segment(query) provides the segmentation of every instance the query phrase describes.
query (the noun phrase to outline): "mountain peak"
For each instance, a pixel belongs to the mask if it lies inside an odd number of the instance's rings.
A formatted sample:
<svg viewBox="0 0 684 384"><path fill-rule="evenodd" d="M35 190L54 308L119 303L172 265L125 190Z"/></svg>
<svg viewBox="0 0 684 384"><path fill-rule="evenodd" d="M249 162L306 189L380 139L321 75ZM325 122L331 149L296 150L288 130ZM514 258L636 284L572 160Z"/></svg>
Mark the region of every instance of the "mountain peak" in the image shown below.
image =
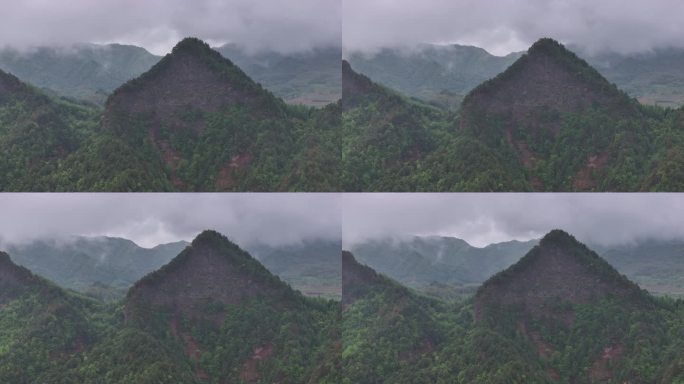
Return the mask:
<svg viewBox="0 0 684 384"><path fill-rule="evenodd" d="M187 37L182 40L176 44L172 50L172 53L177 53L185 51L190 52L190 51L199 52L215 52L209 45L202 40L198 38L194 37Z"/></svg>
<svg viewBox="0 0 684 384"><path fill-rule="evenodd" d="M147 313L150 308L163 308L192 317L208 317L220 321L225 314L222 310L209 314L202 312L208 303L216 303L220 309L230 304L239 304L258 297L264 297L278 304L291 303L297 296L292 289L273 275L253 257L216 231L204 231L194 239L192 243L167 265L143 278L132 287L127 295L126 310L127 318L136 318L141 314Z"/></svg>
<svg viewBox="0 0 684 384"><path fill-rule="evenodd" d="M541 38L531 45L528 51L529 54L550 53L571 53L565 47L564 45L555 40L551 38Z"/></svg>
<svg viewBox="0 0 684 384"><path fill-rule="evenodd" d="M475 298L476 319L493 319L502 308L522 308L523 312L537 316L556 316L552 309L562 303L579 304L595 302L608 297L617 298L626 302L642 302L646 297L638 286L630 281L599 256L569 234L561 230L552 230L536 246L514 265L492 277L479 288Z"/></svg>

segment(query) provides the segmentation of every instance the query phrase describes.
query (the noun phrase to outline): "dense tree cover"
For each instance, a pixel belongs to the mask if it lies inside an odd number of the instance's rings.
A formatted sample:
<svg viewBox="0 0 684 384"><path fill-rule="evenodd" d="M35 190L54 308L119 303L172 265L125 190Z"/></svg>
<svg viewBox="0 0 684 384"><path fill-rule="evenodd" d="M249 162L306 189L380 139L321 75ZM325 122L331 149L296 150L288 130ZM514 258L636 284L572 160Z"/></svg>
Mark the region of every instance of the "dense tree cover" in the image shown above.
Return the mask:
<svg viewBox="0 0 684 384"><path fill-rule="evenodd" d="M338 190L340 139L340 107L332 104L320 109L286 104L249 78L242 70L197 39L185 39L149 71L119 87L109 99L104 110L49 97L1 72L2 82L12 83L12 87L3 87L0 99L0 147L6 155L0 163L0 190L81 191L323 191ZM174 89L174 93L190 95L184 105L164 104L169 95L157 90L175 84L164 77L175 77L178 69L183 67L184 76L216 77L214 83L196 85L199 89ZM204 86L226 94L208 97L224 100L220 108L206 107ZM198 68L191 69L175 64L184 59Z"/></svg>
<svg viewBox="0 0 684 384"><path fill-rule="evenodd" d="M247 253L217 233L208 231L197 237L192 245L206 251L219 253L238 269L241 276L257 282L253 287L269 287L267 291L253 295L248 299L232 303L221 302L211 297L200 297L192 303L189 311L171 307L142 305L137 296L130 293L125 301L108 304L62 289L11 263L8 256L1 260L0 280L3 290L0 295L0 381L16 383L192 383L341 383L339 356L340 322L339 301L305 297L272 275ZM193 255L188 247L167 266L141 280L135 287L148 285L184 268L192 268L186 261ZM215 289L240 290L244 287L222 274L216 278L228 280ZM182 290L193 290L192 285Z"/></svg>
<svg viewBox="0 0 684 384"><path fill-rule="evenodd" d="M681 111L641 105L607 81L588 64L559 44L543 38L501 74L481 84L466 96L458 113L420 103L402 96L353 71L347 62L343 65L342 170L342 189L350 191L554 191L680 191L684 180L680 159L683 152ZM551 61L559 73L544 91L550 96L543 97L515 87L527 83L538 92L534 71ZM572 89L578 100L566 100L568 96L559 92L564 87Z"/></svg>
<svg viewBox="0 0 684 384"><path fill-rule="evenodd" d="M658 299L648 296L642 301L610 295L600 300L583 303L561 298L545 309L546 316L534 315L514 305L497 308L496 315L486 320L475 320L473 304L479 297L455 303L448 303L426 297L380 275L363 283L355 281L353 299L343 310L343 351L344 383L564 383L683 382L682 361L684 357L681 341L684 302L665 297ZM604 261L598 259L587 250L582 259L598 272L625 283Z"/></svg>

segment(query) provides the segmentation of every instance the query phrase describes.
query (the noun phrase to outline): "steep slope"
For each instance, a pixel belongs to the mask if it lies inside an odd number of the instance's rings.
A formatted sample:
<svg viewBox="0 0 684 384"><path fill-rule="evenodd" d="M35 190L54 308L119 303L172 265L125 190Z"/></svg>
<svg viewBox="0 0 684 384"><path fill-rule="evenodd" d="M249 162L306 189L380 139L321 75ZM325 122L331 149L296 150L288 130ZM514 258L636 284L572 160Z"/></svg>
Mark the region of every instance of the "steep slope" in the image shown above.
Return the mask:
<svg viewBox="0 0 684 384"><path fill-rule="evenodd" d="M335 152L320 152L339 140L336 121L325 117L329 112L327 108L319 111L303 107L290 107L254 82L233 63L197 39L187 38L177 44L173 51L140 77L132 80L117 89L109 98L104 112L102 134L91 146L74 157L68 165L75 184L91 190L128 190L141 191L178 190L225 191L328 190L336 186L336 166L339 161ZM310 167L311 160L320 163L318 167Z"/></svg>
<svg viewBox="0 0 684 384"><path fill-rule="evenodd" d="M663 371L640 371L637 367L654 363L658 358L641 354L638 344L666 345L668 318L673 315L649 295L614 269L595 253L563 231L555 230L545 236L540 243L516 264L485 282L474 297L475 320L504 333L521 335L545 366L548 378L554 381L585 382L594 383L632 381L636 375L649 376L652 383Z"/></svg>
<svg viewBox="0 0 684 384"><path fill-rule="evenodd" d="M248 251L258 259L269 271L282 279L296 289L308 296L314 296L341 299L341 266L340 262L341 240L312 239L295 244L280 246L272 246L265 244L258 244L248 247Z"/></svg>
<svg viewBox="0 0 684 384"><path fill-rule="evenodd" d="M406 179L406 175L416 172L419 162L436 148L438 139L438 132L443 127L430 122L443 120L444 112L419 102L407 99L373 82L366 77L353 71L348 62L344 61L342 65L342 173L341 182L343 190L352 191L375 190L413 190L414 181Z"/></svg>
<svg viewBox="0 0 684 384"><path fill-rule="evenodd" d="M60 189L62 181L59 175L61 162L82 147L93 133L97 124L98 110L87 106L75 104L64 100L51 98L34 88L21 82L15 77L0 70L0 151L4 154L0 164L0 191L42 191Z"/></svg>
<svg viewBox="0 0 684 384"><path fill-rule="evenodd" d="M167 265L136 283L127 296L124 312L128 326L140 329L160 340L170 349L184 352L184 359L192 364L195 378L203 380L242 380L250 383L273 381L288 383L308 382L315 375L322 383L335 378L334 362L329 361L335 348L334 343L337 338L336 320L339 314L337 303L305 298L266 270L258 261L216 232L204 231L187 248Z"/></svg>
<svg viewBox="0 0 684 384"><path fill-rule="evenodd" d="M327 47L315 48L310 51L284 54L273 51L250 52L245 47L234 44L227 44L215 49L225 57L230 59L256 81L289 103L298 103L307 105L322 106L335 102L341 98L340 69L341 47Z"/></svg>
<svg viewBox="0 0 684 384"><path fill-rule="evenodd" d="M425 298L356 262L350 253L343 255L343 361L351 382L364 382L364 378L371 378L370 382L414 383L615 383L634 382L665 383L682 381L682 344L678 337L684 330L682 301L654 299L628 280L595 254L566 233L556 230L544 237L539 244L517 263L484 283L473 300L448 304Z"/></svg>
<svg viewBox="0 0 684 384"><path fill-rule="evenodd" d="M85 299L69 295L57 287L12 262L8 254L0 251L0 381L15 383L49 382L59 375L65 364L93 345L98 334L95 326L88 321L89 315L99 309L96 304Z"/></svg>
<svg viewBox="0 0 684 384"><path fill-rule="evenodd" d="M452 113L414 99L410 99L373 82L365 76L355 72L347 62L343 62L342 135L342 189L349 191L407 191L524 190L529 188L523 180L522 172L478 140L466 135L458 134L456 116Z"/></svg>
<svg viewBox="0 0 684 384"><path fill-rule="evenodd" d="M594 69L560 44L550 39L540 39L519 59L504 72L474 89L464 98L460 124L462 130L474 135L510 161L518 163L526 169L526 177L531 186L538 190L588 190L599 188L637 189L638 183L626 184L624 173L631 177L644 174L650 164L646 158L649 144L654 140L653 131L647 128L649 121L637 103L606 80Z"/></svg>
<svg viewBox="0 0 684 384"><path fill-rule="evenodd" d="M0 252L0 308L23 293L30 285L39 283L39 279L28 270L13 263L8 254L4 252Z"/></svg>
<svg viewBox="0 0 684 384"><path fill-rule="evenodd" d="M343 349L342 353L345 382L415 382L416 376L409 369L419 362L423 364L434 363L433 351L441 341L445 331L438 322L435 313L436 309L441 307L439 303L419 296L366 266L358 263L352 254L344 251L342 257L343 291Z"/></svg>
<svg viewBox="0 0 684 384"><path fill-rule="evenodd" d="M343 64L343 97L342 188L352 191L594 191L676 191L684 181L684 175L678 165L684 144L678 111L641 105L611 84L586 62L552 39L545 38L538 41L502 73L474 88L464 99L458 112L437 108L429 110L427 106L374 83L368 78L353 71L349 65Z"/></svg>
<svg viewBox="0 0 684 384"><path fill-rule="evenodd" d="M476 318L482 321L489 318L495 319L494 312L506 307L520 307L524 313L534 316L550 315L544 311L563 300L573 304L595 303L607 297L623 298L626 302L642 302L648 299L645 293L596 254L577 241L571 235L559 230L554 230L545 236L536 247L511 267L487 280L477 292L475 303ZM567 318L566 321L571 322L573 318Z"/></svg>
<svg viewBox="0 0 684 384"><path fill-rule="evenodd" d="M24 81L58 95L103 105L109 93L127 81L142 74L155 64L160 58L139 47L129 45L111 44L105 45L83 44L70 47L43 47L21 51L10 48L0 49L0 68L13 74Z"/></svg>

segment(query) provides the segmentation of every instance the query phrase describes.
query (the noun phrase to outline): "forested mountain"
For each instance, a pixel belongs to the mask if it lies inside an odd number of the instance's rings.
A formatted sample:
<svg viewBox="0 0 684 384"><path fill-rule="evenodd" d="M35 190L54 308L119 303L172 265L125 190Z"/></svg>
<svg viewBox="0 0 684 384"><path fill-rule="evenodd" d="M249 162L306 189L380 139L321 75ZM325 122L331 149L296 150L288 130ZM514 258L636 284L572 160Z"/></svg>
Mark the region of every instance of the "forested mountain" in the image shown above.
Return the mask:
<svg viewBox="0 0 684 384"><path fill-rule="evenodd" d="M98 111L91 107L49 97L32 87L21 82L15 77L0 70L0 150L3 154L0 164L0 191L29 191L54 190L59 188L53 180L54 175L60 171L60 165L64 160L73 155L88 142L97 125Z"/></svg>
<svg viewBox="0 0 684 384"><path fill-rule="evenodd" d="M23 81L41 88L47 92L77 100L88 101L102 106L109 94L124 83L148 70L160 59L143 48L130 45L111 44L105 45L83 44L70 47L45 47L23 50L8 48L0 49L0 69L13 74Z"/></svg>
<svg viewBox="0 0 684 384"><path fill-rule="evenodd" d="M426 44L409 49L386 48L374 53L349 52L345 57L357 70L378 82L410 96L417 97L425 101L451 108L457 108L461 98L479 84L501 72L521 56L521 52L512 53L502 57L490 54L482 48L455 44L447 46ZM663 106L676 107L684 105L684 51L676 48L662 49L641 53L623 54L612 52L591 51L576 45L567 46L594 67L611 82L644 104L655 104Z"/></svg>
<svg viewBox="0 0 684 384"><path fill-rule="evenodd" d="M491 244L481 248L475 247L458 238L437 236L414 236L405 238L384 238L369 240L351 245L350 249L358 260L385 275L425 294L446 298L460 298L473 294L476 287L495 274L505 269L516 262L533 247L539 240L532 240L524 242L512 241ZM591 243L590 247L620 272L653 294L662 294L679 297L684 296L684 242L672 240L646 240L637 242L606 246Z"/></svg>
<svg viewBox="0 0 684 384"><path fill-rule="evenodd" d="M371 82L368 78L355 72L347 64L343 70L343 189L373 191L531 191L589 191L680 190L684 179L681 167L676 165L682 152L682 111L643 106L610 83L584 61L552 39L541 39L502 73L473 89L464 99L458 116L444 110L432 111L427 107Z"/></svg>
<svg viewBox="0 0 684 384"><path fill-rule="evenodd" d="M338 189L340 107L332 104L320 109L289 106L253 81L235 65L197 39L189 38L180 42L173 51L141 76L128 82L116 90L109 98L102 117L95 110L52 99L2 73L4 86L0 87L0 145L6 146L9 154L0 165L0 190L139 191L259 191L306 190L325 191ZM37 121L42 109L48 109L52 115ZM36 133L29 134L24 125L38 132L45 131L46 140ZM64 132L57 133L55 125Z"/></svg>
<svg viewBox="0 0 684 384"><path fill-rule="evenodd" d="M127 239L108 237L75 237L63 239L44 239L23 243L6 245L4 250L11 254L14 262L27 268L34 273L54 282L63 288L75 290L89 296L109 300L120 300L134 283L147 274L162 267L182 251L189 243L182 241L158 245L152 248L144 248ZM245 248L271 272L307 296L317 296L339 299L341 295L340 240L308 239L296 244L275 246L259 243L248 244Z"/></svg>
<svg viewBox="0 0 684 384"><path fill-rule="evenodd" d="M7 254L0 254L0 361L0 381L18 383L101 383L217 382L236 383L339 383L339 302L305 297L273 275L247 253L215 231L205 231L167 265L138 281L129 291L126 299L120 304L105 306L97 301L68 293L11 262Z"/></svg>
<svg viewBox="0 0 684 384"><path fill-rule="evenodd" d="M549 233L517 263L484 282L472 300L450 304L424 297L360 264L348 253L343 259L343 363L346 383L360 382L362 373L377 380L368 382L419 383L619 383L627 382L675 383L684 381L684 351L679 337L684 331L684 304L680 301L654 298L619 273L595 253L564 232L556 230Z"/></svg>
<svg viewBox="0 0 684 384"><path fill-rule="evenodd" d="M111 44L81 44L68 47L41 47L28 49L0 48L0 69L13 74L23 81L39 87L47 93L102 105L116 88L147 71L161 59L143 48L131 45ZM268 50L253 53L239 45L227 44L215 49L232 61L263 86L289 103L322 106L335 102L341 97L340 68L341 49L337 47L316 48L309 51L284 54Z"/></svg>

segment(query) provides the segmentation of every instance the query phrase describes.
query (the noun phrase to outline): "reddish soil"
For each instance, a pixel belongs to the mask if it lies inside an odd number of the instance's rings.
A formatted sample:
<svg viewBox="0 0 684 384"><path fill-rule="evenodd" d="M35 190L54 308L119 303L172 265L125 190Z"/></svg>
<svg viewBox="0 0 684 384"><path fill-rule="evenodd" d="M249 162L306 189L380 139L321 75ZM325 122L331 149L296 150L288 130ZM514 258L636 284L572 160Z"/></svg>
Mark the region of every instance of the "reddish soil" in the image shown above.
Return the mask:
<svg viewBox="0 0 684 384"><path fill-rule="evenodd" d="M232 177L234 171L238 169L242 169L248 166L252 159L251 154L247 153L244 153L233 156L228 164L221 168L218 174L217 179L215 183L216 188L220 190L230 190L234 186L235 182Z"/></svg>
<svg viewBox="0 0 684 384"><path fill-rule="evenodd" d="M624 346L617 344L619 345L604 347L603 354L594 361L589 372L589 377L591 382L608 382L612 377L612 373L609 367L610 361L620 358L624 351Z"/></svg>
<svg viewBox="0 0 684 384"><path fill-rule="evenodd" d="M152 129L149 133L149 138L154 145L160 150L164 163L168 166L171 171L170 177L175 187L182 190L185 189L186 185L177 175L176 173L179 162L182 160L181 156L175 152L167 141L158 139L156 134Z"/></svg>
<svg viewBox="0 0 684 384"><path fill-rule="evenodd" d="M573 188L576 190L587 190L597 186L596 181L592 178L592 174L594 171L603 169L608 160L608 152L604 152L598 155L589 156L585 165L577 174L573 183Z"/></svg>
<svg viewBox="0 0 684 384"><path fill-rule="evenodd" d="M535 331L528 331L525 321L519 320L517 324L518 331L522 333L535 347L539 356L546 360L550 358L554 351L543 339L540 333Z"/></svg>
<svg viewBox="0 0 684 384"><path fill-rule="evenodd" d="M526 142L522 140L513 140L512 128L506 128L505 134L508 144L515 148L519 159L525 167L529 170L533 170L535 167L537 159L535 155L530 149ZM544 186L540 179L536 176L533 175L530 180L531 183L534 190L543 190Z"/></svg>
<svg viewBox="0 0 684 384"><path fill-rule="evenodd" d="M179 339L184 343L185 347L185 351L186 355L190 357L193 362L198 363L202 353L200 345L195 341L189 333L184 332L179 329L178 318L174 317L170 323L171 330L174 336ZM209 379L209 375L201 367L197 366L195 370L195 376L201 380L205 380Z"/></svg>
<svg viewBox="0 0 684 384"><path fill-rule="evenodd" d="M259 361L264 360L271 356L273 352L273 346L271 343L255 348L251 357L246 360L242 367L240 378L245 381L249 383L255 382L261 377L257 369L257 365Z"/></svg>

